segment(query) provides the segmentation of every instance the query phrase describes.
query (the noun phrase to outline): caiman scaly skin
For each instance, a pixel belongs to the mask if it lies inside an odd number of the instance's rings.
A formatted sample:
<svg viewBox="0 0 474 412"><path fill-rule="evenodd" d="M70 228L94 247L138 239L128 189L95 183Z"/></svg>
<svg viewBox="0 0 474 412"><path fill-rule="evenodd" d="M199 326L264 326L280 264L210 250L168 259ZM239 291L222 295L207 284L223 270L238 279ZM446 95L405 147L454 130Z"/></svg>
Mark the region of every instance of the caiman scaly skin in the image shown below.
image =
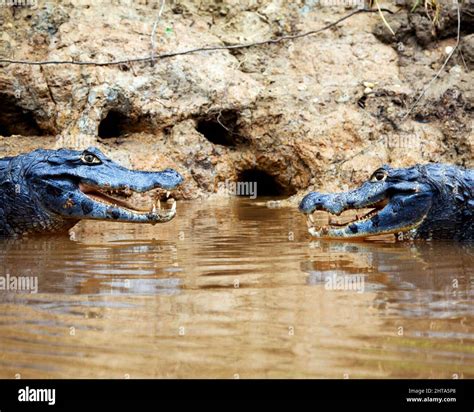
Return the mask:
<svg viewBox="0 0 474 412"><path fill-rule="evenodd" d="M171 220L176 215L176 205L171 200L172 206L168 208L161 208L160 203L155 200L147 210L137 208L129 201L134 195L160 188L166 192L175 189L183 180L182 176L171 168L158 172L136 171L125 168L112 161L96 148L91 147L84 151L63 149L55 150L40 149L14 157L0 158L0 236L5 237L36 233L49 233L66 231L82 219L91 219L154 224Z"/></svg>
<svg viewBox="0 0 474 412"><path fill-rule="evenodd" d="M313 192L305 196L299 206L300 211L307 214L309 231L312 236L319 238L352 239L392 233L399 234L399 238L426 239L439 239L469 241L474 240L474 170L445 164L428 164L396 169L386 165L375 171L370 179L355 190L333 194ZM312 213L318 210L326 211L333 215L340 215L344 210L374 208L369 214L345 223L338 223L319 228L315 226Z"/></svg>

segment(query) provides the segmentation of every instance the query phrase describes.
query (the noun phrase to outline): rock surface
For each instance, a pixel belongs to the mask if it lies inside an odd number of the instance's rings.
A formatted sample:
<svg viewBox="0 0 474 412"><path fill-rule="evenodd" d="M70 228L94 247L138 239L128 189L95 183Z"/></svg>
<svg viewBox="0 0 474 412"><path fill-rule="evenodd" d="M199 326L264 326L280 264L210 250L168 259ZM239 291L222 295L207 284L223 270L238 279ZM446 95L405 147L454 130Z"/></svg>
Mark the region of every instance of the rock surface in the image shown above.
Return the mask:
<svg viewBox="0 0 474 412"><path fill-rule="evenodd" d="M130 58L150 55L150 34L161 3L157 1L121 1L99 2L73 0L43 3L36 7L0 7L0 56L22 60L125 60L121 65L105 66L0 64L0 148L5 156L41 147L84 148L93 144L124 165L140 169L175 168L187 178L179 196L188 199L222 193L220 182L256 179L266 194L295 195L293 203L309 189L344 190L365 180L373 170L385 162L399 167L431 161L473 166L473 106L472 35L464 31L459 54L455 53L440 76L406 120L401 120L421 91L444 63L447 48L456 46L452 9L437 31L428 31L422 14L404 11L385 16L397 35L392 36L376 13L356 15L338 26L315 35L275 44L236 50L209 51L137 63L125 62ZM323 7L316 2L272 0L222 1L185 0L168 2L157 29L156 55L204 46L254 42L286 34L317 29L351 11L341 7Z"/></svg>

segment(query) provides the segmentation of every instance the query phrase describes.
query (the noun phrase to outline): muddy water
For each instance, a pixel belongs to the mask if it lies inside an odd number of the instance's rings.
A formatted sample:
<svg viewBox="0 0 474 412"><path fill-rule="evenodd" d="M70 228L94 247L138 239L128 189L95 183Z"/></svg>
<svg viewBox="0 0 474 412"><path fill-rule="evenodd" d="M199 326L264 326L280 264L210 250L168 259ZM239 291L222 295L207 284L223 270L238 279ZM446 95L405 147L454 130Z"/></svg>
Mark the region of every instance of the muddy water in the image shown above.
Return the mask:
<svg viewBox="0 0 474 412"><path fill-rule="evenodd" d="M135 378L142 377L328 377L332 378L391 377L474 378L474 333L472 293L474 251L472 246L437 243L411 245L386 242L311 242L302 216L290 209L269 209L251 201L238 199L217 203L178 203L178 217L170 223L153 227L121 224L81 224L74 229L73 239L59 237L0 242L1 276L32 277L38 281L38 292L0 291L0 378L81 377Z"/></svg>

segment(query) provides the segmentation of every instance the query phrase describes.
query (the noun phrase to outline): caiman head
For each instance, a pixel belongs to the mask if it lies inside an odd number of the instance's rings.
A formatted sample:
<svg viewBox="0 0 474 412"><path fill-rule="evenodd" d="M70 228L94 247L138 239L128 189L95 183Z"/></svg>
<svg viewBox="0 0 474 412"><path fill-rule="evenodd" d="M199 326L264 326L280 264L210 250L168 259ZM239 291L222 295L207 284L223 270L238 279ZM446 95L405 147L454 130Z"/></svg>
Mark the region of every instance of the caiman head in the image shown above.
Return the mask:
<svg viewBox="0 0 474 412"><path fill-rule="evenodd" d="M59 216L65 219L79 220L86 219L113 220L122 222L155 223L170 221L176 215L176 203L169 193L183 181L182 175L172 169L155 172L130 170L119 165L107 157L98 149L91 147L83 151L63 149L55 150L38 150L27 154L22 163L26 166L23 173L21 186L26 188L39 205L50 215Z"/></svg>
<svg viewBox="0 0 474 412"><path fill-rule="evenodd" d="M431 208L436 189L419 167L404 169L394 169L387 166L383 166L375 171L370 178L357 189L343 193L327 194L312 192L305 196L299 206L300 211L306 214L309 231L312 236L320 238L362 238L379 235L406 232L417 227L422 224ZM356 216L348 221L335 221L334 215L338 216L346 210L355 211L359 209L371 209L367 212ZM330 213L328 226L317 227L312 215L316 211L325 211Z"/></svg>

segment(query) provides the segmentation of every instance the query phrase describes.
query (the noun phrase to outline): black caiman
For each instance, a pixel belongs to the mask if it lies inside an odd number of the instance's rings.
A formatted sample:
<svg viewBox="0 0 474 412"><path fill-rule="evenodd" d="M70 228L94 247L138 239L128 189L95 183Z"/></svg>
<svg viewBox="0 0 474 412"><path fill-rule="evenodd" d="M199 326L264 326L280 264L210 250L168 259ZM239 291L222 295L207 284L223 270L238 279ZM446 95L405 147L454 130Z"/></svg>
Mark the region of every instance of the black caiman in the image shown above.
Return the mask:
<svg viewBox="0 0 474 412"><path fill-rule="evenodd" d="M83 151L65 149L53 150L40 149L13 157L0 158L0 236L5 237L23 235L31 233L49 233L66 231L83 219L109 220L122 222L157 223L170 221L176 215L176 203L169 193L183 181L182 175L172 169L155 172L130 170L115 163L96 148L91 147Z"/></svg>
<svg viewBox="0 0 474 412"><path fill-rule="evenodd" d="M317 238L350 239L364 238L385 234L394 234L400 239L439 239L469 241L474 240L474 170L445 164L432 163L405 168L394 168L384 166L376 170L369 179L358 188L347 192L332 194L312 192L304 197L299 206L300 211L306 214L310 234ZM354 218L346 222L335 221L334 215L338 216L346 210L368 209L372 209L361 215L355 214ZM325 211L330 213L328 225L320 227L316 226L313 216L314 211Z"/></svg>

